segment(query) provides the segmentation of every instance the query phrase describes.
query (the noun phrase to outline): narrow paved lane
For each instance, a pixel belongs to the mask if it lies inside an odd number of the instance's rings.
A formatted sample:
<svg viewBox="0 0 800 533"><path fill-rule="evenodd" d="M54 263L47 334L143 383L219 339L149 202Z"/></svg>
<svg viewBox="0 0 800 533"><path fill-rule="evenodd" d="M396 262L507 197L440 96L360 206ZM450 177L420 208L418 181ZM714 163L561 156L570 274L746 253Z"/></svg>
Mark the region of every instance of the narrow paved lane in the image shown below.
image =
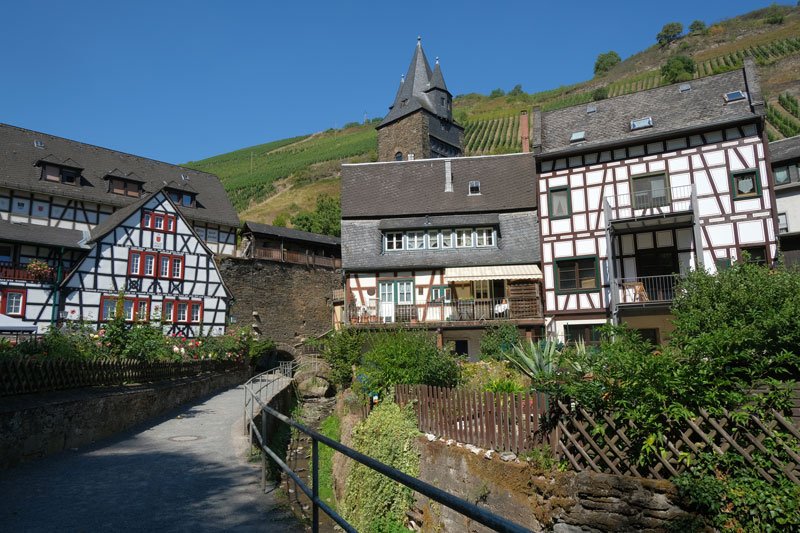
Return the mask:
<svg viewBox="0 0 800 533"><path fill-rule="evenodd" d="M278 506L273 495L264 495L260 489L260 463L246 463L247 439L242 434L242 405L244 394L241 386L179 409L157 421L91 447L67 452L0 472L0 531L20 532L51 531L87 532L126 531L298 531L304 529L293 518L290 512Z"/></svg>

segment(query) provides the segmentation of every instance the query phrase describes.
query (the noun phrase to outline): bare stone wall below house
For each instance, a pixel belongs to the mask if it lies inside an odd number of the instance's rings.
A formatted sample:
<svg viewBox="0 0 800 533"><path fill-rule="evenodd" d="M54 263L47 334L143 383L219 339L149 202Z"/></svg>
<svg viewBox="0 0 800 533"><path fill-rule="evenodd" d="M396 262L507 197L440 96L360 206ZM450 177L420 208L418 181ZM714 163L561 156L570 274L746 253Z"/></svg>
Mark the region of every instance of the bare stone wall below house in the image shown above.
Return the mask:
<svg viewBox="0 0 800 533"><path fill-rule="evenodd" d="M306 339L320 335L333 328L331 301L333 290L343 288L341 271L255 259L223 258L217 261L224 281L235 299L230 312L239 326L256 325L260 334L277 342L295 345Z"/></svg>
<svg viewBox="0 0 800 533"><path fill-rule="evenodd" d="M419 446L421 454L420 479L450 493L472 502L534 531L554 531L558 533L637 531L665 531L673 521L690 516L676 504L676 488L669 482L587 472L541 472L525 462L504 461L496 454L487 460L482 450L478 455L468 449L420 439ZM490 530L437 503L418 496L417 505L423 517L423 531L472 532L486 532Z"/></svg>
<svg viewBox="0 0 800 533"><path fill-rule="evenodd" d="M429 134L429 123L423 111L419 111L378 130L378 161L395 161L395 154L400 151L403 155L403 160L407 160L409 153L414 154L414 159L421 159L430 158L431 154Z"/></svg>
<svg viewBox="0 0 800 533"><path fill-rule="evenodd" d="M6 468L26 460L39 458L73 448L83 446L113 435L177 407L184 403L245 382L250 376L249 368L221 373L211 373L197 377L143 385L102 388L85 388L42 394L3 397L0 403L0 469Z"/></svg>

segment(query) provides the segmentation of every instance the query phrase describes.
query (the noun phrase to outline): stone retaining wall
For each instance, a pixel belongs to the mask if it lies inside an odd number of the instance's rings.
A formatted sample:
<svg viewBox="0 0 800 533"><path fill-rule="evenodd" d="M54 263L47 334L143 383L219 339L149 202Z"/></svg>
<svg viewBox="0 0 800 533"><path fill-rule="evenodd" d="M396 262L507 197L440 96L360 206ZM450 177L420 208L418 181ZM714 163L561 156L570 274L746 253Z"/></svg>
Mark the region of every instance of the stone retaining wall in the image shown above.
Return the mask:
<svg viewBox="0 0 800 533"><path fill-rule="evenodd" d="M145 385L108 388L88 388L45 394L0 398L0 469L6 468L26 460L47 456L61 451L86 445L132 427L149 419L163 414L184 403L242 383L249 378L249 370L244 369Z"/></svg>
<svg viewBox="0 0 800 533"><path fill-rule="evenodd" d="M422 438L418 443L421 454L420 479L455 495L485 507L489 510L535 531L554 531L560 533L577 533L623 531L665 531L674 521L691 516L676 504L676 488L669 482L589 472L543 472L523 461L510 460L504 461L496 454L474 453L468 449L438 441L429 442ZM488 528L469 520L461 515L423 497L418 497L417 506L423 518L423 531L474 532L489 532Z"/></svg>

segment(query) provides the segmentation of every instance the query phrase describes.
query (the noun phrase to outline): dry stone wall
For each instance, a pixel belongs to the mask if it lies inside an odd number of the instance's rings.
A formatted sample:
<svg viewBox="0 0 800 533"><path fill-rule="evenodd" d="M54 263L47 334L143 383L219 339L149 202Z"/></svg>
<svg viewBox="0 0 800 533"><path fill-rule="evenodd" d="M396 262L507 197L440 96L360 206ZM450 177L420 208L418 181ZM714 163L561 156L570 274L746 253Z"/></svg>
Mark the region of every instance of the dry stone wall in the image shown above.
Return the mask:
<svg viewBox="0 0 800 533"><path fill-rule="evenodd" d="M559 533L573 533L668 530L672 522L691 516L676 503L677 493L674 485L666 481L650 480L589 472L543 472L509 454L502 459L499 455L460 447L454 444L421 439L418 444L421 454L420 479L455 495L482 506L534 531L553 531ZM423 519L423 531L474 532L490 532L488 528L476 523L449 509L420 496L416 502Z"/></svg>

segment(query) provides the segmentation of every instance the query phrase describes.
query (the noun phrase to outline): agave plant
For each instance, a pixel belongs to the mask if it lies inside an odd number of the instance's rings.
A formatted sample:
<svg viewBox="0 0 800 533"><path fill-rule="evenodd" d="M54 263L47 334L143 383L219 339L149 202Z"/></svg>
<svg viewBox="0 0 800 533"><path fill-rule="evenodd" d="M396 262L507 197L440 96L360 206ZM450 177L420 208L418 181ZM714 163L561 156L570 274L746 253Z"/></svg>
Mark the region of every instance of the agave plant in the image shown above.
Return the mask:
<svg viewBox="0 0 800 533"><path fill-rule="evenodd" d="M557 342L549 340L537 342L529 341L516 344L511 351L505 352L504 356L535 382L549 381L553 380L560 364L561 353Z"/></svg>

